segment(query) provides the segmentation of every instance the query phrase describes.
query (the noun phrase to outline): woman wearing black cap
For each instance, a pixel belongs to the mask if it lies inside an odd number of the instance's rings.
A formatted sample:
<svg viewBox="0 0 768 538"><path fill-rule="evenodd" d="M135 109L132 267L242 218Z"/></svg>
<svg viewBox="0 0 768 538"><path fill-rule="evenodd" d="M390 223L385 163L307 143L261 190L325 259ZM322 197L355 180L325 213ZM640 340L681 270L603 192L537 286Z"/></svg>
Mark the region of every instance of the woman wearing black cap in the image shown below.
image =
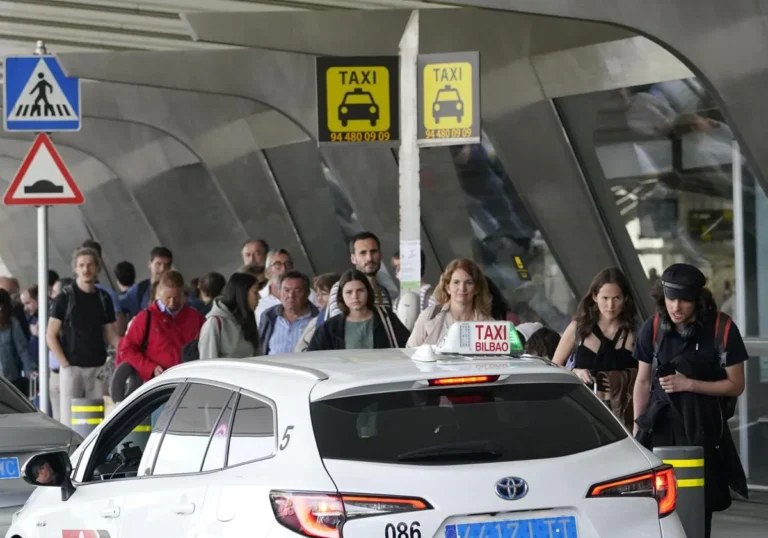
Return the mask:
<svg viewBox="0 0 768 538"><path fill-rule="evenodd" d="M635 435L640 442L650 449L661 446L703 446L705 456L706 538L710 537L712 512L726 510L731 504L729 486L743 496L747 495L746 479L726 421L733 412L735 400L743 391L745 386L744 365L748 355L738 329L725 314L719 313L711 293L705 288L706 278L697 268L687 264L675 264L667 268L652 292L657 304L657 313L643 325L637 337L634 354L640 364L634 392Z"/></svg>

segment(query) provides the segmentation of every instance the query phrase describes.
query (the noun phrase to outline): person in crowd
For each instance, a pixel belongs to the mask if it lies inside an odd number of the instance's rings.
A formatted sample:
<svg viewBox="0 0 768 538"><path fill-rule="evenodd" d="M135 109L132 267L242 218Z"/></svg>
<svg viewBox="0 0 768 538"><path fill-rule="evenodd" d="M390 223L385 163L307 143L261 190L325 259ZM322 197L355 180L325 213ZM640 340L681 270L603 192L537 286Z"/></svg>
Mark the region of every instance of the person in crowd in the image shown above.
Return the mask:
<svg viewBox="0 0 768 538"><path fill-rule="evenodd" d="M391 309L375 305L375 292L371 284L369 275L355 269L350 269L343 274L335 288L337 288L336 304L340 310L340 315L331 317L321 326L317 328L308 346L307 351L324 350L400 348L405 346L410 334Z"/></svg>
<svg viewBox="0 0 768 538"><path fill-rule="evenodd" d="M203 315L207 315L210 311L213 305L213 300L220 296L226 284L226 280L224 276L216 272L210 272L200 279L199 288L200 298L203 304L201 311Z"/></svg>
<svg viewBox="0 0 768 538"><path fill-rule="evenodd" d="M30 329L31 335L28 341L29 354L32 361L36 362L38 356L39 344L39 325L38 312L39 308L38 297L38 286L34 285L22 291L20 298L26 314Z"/></svg>
<svg viewBox="0 0 768 538"><path fill-rule="evenodd" d="M560 334L548 327L542 327L530 335L527 339L524 348L526 354L550 360L551 361L555 354L561 338Z"/></svg>
<svg viewBox="0 0 768 538"><path fill-rule="evenodd" d="M54 285L60 280L60 276L57 271L50 269L48 271L48 289L47 296L49 299L52 298L52 293Z"/></svg>
<svg viewBox="0 0 768 538"><path fill-rule="evenodd" d="M335 283L339 281L340 276L336 273L326 273L316 276L313 282L313 288L317 297L317 306L319 310L318 315L311 320L295 347L294 352L305 352L318 325L322 325L327 318L328 312L327 308L330 296L330 291Z"/></svg>
<svg viewBox="0 0 768 538"><path fill-rule="evenodd" d="M281 304L273 307L265 311L259 325L259 336L262 346L263 355L274 355L293 352L308 325L318 314L318 308L309 302L310 281L303 273L296 271L289 271L282 276L280 286Z"/></svg>
<svg viewBox="0 0 768 538"><path fill-rule="evenodd" d="M438 303L434 297L434 287L429 283L424 280L426 269L426 256L423 248L420 252L421 280L419 292L419 313L430 307L434 306ZM401 266L400 253L398 249L392 257L391 262L396 277L400 280L400 272ZM400 298L395 301L394 309L397 313Z"/></svg>
<svg viewBox="0 0 768 538"><path fill-rule="evenodd" d="M282 276L294 269L294 262L292 257L288 251L284 249L271 250L267 255L266 275L269 279L269 285L264 287L260 292L260 301L255 314L257 325L260 325L264 313L269 309L281 304L280 289ZM317 300L313 290L311 290L309 299L315 305Z"/></svg>
<svg viewBox="0 0 768 538"><path fill-rule="evenodd" d="M16 318L20 325L24 335L27 340L31 337L31 332L24 308L20 300L15 300L14 297L19 295L18 281L14 278L10 277L0 277L0 288L8 292L11 297L11 301L12 315Z"/></svg>
<svg viewBox="0 0 768 538"><path fill-rule="evenodd" d="M127 320L121 309L119 304L120 298L116 291L111 287L101 283L97 278L96 287L107 292L110 296L115 311L116 325L119 337L125 334L127 324ZM96 251L100 258L100 263L102 267L104 263L103 258L103 252L100 242L91 239L83 241L81 247L86 248L90 248Z"/></svg>
<svg viewBox="0 0 768 538"><path fill-rule="evenodd" d="M436 287L434 294L437 304L420 313L407 344L408 347L415 347L426 344L437 345L455 321L487 321L492 319L490 315L491 299L486 279L479 267L474 261L466 258L460 258L450 262Z"/></svg>
<svg viewBox="0 0 768 538"><path fill-rule="evenodd" d="M28 341L22 330L20 322L13 313L11 294L7 290L0 288L0 374L23 392L28 393L27 383L29 379L22 378L22 370L29 376L37 373L37 367L29 353Z"/></svg>
<svg viewBox="0 0 768 538"><path fill-rule="evenodd" d="M62 289L62 293L54 300L46 336L48 345L60 365L60 418L65 425L71 424L70 402L74 398L101 398L107 393L108 381L103 371L107 356L106 342L118 349L119 341L115 320L115 311L108 293L96 287L96 281L101 269L101 259L96 250L88 248L80 248L73 254L73 267L76 277L74 285Z"/></svg>
<svg viewBox="0 0 768 538"><path fill-rule="evenodd" d="M582 297L573 320L565 329L552 362L564 367L570 358L574 373L586 384L597 384L598 395L605 401L610 401L611 410L628 428L632 428L632 394L637 372L637 362L632 356L637 316L637 308L627 279L620 269L612 267L601 270L594 278L587 293Z"/></svg>
<svg viewBox="0 0 768 538"><path fill-rule="evenodd" d="M183 296L185 283L182 274L170 269L159 278L157 290L157 299L146 309L142 311L134 318L130 328L120 343L116 364L127 362L131 364L143 381L147 381L180 363L184 346L197 338L205 321L204 316L195 309L184 304Z"/></svg>
<svg viewBox="0 0 768 538"><path fill-rule="evenodd" d="M135 284L126 292L120 302L121 311L124 312L129 319L138 314L138 312L144 309L151 303L150 296L151 284L158 282L163 273L171 269L173 262L173 256L170 250L161 246L152 249L150 253L149 261L148 265L150 273L150 277Z"/></svg>
<svg viewBox="0 0 768 538"><path fill-rule="evenodd" d="M122 301L125 295L135 283L136 277L136 271L134 265L127 261L122 261L115 266L114 273L117 282L119 299Z"/></svg>
<svg viewBox="0 0 768 538"><path fill-rule="evenodd" d="M55 354L49 346L49 351L48 355L49 363L49 399L51 403L51 416L56 420L61 420L60 409L61 411L61 400L60 395L61 391L60 374L60 365ZM58 280L52 288L49 309L49 316L52 311L54 300L61 295L63 289L74 286L75 279L66 277Z"/></svg>
<svg viewBox="0 0 768 538"><path fill-rule="evenodd" d="M250 274L257 278L259 283L259 287L260 291L267 285L269 281L266 275L266 267L263 265L253 264L249 264L241 267L237 272L243 273Z"/></svg>
<svg viewBox="0 0 768 538"><path fill-rule="evenodd" d="M263 239L253 239L245 242L241 249L241 254L243 262L243 265L258 265L263 266L268 265L267 260L267 254L270 250L267 242Z"/></svg>
<svg viewBox="0 0 768 538"><path fill-rule="evenodd" d="M377 276L381 268L382 255L380 242L377 236L370 232L361 232L353 237L349 243L351 264L360 272L366 275L373 291L374 305L390 309L392 308L393 301L387 289L379 284ZM331 289L328 307L328 319L342 313L341 307L337 301L340 296L338 289L340 285L340 281Z"/></svg>
<svg viewBox="0 0 768 538"><path fill-rule="evenodd" d="M261 349L258 330L254 314L260 300L258 282L251 274L236 273L231 276L219 298L214 299L212 307L201 330L198 346L200 359L231 358L247 358L261 355Z"/></svg>
<svg viewBox="0 0 768 538"><path fill-rule="evenodd" d="M45 460L39 463L37 462L33 463L31 470L31 474L35 477L36 483L42 485L55 484L59 481L59 476L54 470L49 461Z"/></svg>
<svg viewBox="0 0 768 538"><path fill-rule="evenodd" d="M542 323L538 322L525 322L527 323L522 323L515 326L516 331L521 341L521 344L525 347L527 341L534 333L543 328Z"/></svg>
<svg viewBox="0 0 768 538"><path fill-rule="evenodd" d="M743 393L745 386L745 362L749 356L738 327L725 314L719 313L711 292L705 288L706 279L700 270L691 265L678 263L667 267L651 292L658 312L643 324L637 336L634 352L639 368L634 394L634 432L638 440L649 449L660 446L699 446L704 448L705 538L711 537L712 512L726 510L731 504L730 488L746 498L748 493L746 478L727 421L734 414L736 398Z"/></svg>

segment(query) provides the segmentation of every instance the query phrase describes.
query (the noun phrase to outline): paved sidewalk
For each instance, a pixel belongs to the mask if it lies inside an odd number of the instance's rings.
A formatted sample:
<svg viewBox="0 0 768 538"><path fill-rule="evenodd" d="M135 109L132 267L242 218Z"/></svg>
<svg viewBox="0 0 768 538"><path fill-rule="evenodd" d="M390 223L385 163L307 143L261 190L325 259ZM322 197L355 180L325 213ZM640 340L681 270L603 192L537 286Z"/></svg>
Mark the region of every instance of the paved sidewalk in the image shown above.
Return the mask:
<svg viewBox="0 0 768 538"><path fill-rule="evenodd" d="M754 493L749 501L735 501L729 510L715 514L713 520L713 529L712 538L766 538L768 534L768 494L760 494Z"/></svg>

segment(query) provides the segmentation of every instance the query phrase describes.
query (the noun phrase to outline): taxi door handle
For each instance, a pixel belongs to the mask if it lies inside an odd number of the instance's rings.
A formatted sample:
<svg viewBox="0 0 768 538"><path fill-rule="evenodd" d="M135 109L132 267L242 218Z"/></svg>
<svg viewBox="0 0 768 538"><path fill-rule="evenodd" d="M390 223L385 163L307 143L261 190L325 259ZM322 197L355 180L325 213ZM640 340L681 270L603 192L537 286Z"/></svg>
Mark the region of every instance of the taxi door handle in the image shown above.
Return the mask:
<svg viewBox="0 0 768 538"><path fill-rule="evenodd" d="M108 507L102 509L100 513L103 518L115 518L119 517L120 513L120 507Z"/></svg>
<svg viewBox="0 0 768 538"><path fill-rule="evenodd" d="M178 515L187 515L195 513L195 503L182 503L177 505L173 507L173 512Z"/></svg>

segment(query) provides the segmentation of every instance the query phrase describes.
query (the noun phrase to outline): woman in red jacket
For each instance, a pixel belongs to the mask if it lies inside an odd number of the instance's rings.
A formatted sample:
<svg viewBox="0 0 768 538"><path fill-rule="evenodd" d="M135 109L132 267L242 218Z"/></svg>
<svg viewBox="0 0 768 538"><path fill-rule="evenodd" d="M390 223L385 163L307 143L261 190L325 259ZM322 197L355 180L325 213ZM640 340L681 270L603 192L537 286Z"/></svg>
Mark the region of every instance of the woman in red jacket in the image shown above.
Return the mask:
<svg viewBox="0 0 768 538"><path fill-rule="evenodd" d="M163 274L158 283L156 300L133 319L126 334L120 341L116 363L129 362L145 382L161 374L165 370L181 363L182 351L185 345L196 339L205 320L204 316L195 309L184 304L184 279L178 271L170 270ZM150 332L145 340L148 327Z"/></svg>

